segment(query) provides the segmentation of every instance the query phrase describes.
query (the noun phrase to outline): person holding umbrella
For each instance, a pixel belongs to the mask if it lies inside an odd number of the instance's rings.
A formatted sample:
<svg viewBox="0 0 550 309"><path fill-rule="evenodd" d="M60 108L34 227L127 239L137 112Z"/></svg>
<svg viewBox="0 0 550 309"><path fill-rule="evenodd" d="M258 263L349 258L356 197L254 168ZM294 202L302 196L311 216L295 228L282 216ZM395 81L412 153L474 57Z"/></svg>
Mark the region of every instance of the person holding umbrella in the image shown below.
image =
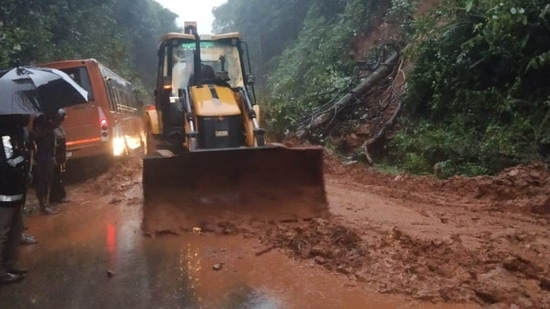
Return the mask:
<svg viewBox="0 0 550 309"><path fill-rule="evenodd" d="M0 71L0 115L28 114L33 115L39 115L33 122L33 133L37 147L35 158L37 163L36 180L37 185L35 189L40 201L41 212L47 214L54 214L58 213L57 209L49 207L48 192L51 181L54 161L55 137L53 131L59 121L58 110L65 107L81 104L88 102L88 92L74 81L69 75L57 69L41 67L17 66L10 69Z"/></svg>
<svg viewBox="0 0 550 309"><path fill-rule="evenodd" d="M29 177L27 185L30 185L32 181L32 172L33 152L34 146L33 148L32 141L30 135L30 116L26 115L27 120L25 122L27 123L24 128L25 148L29 151L30 155L29 166L28 165L29 171ZM22 233L20 241L20 245L32 245L38 243L38 241L36 237L26 233ZM24 223L24 212L26 201L23 201L22 210L19 216L20 223L20 227L24 230L28 228ZM26 195L24 199L26 200ZM12 245L16 245L15 243Z"/></svg>
<svg viewBox="0 0 550 309"><path fill-rule="evenodd" d="M56 113L59 108L80 104L88 102L88 94L86 90L78 85L71 77L61 71L49 68L17 67L6 70L0 70L0 284L10 284L20 281L25 278L26 269L17 266L17 249L23 234L23 209L26 197L30 175L31 158L29 145L25 143L25 126L29 123L30 115L49 114ZM53 125L50 130L50 125L56 121L54 116L41 115L36 127L44 136L48 136L50 131L53 138ZM48 152L49 143L47 138L43 141L46 146L41 151L40 155L44 158L48 157ZM46 207L41 208L47 212L54 213ZM47 170L41 176L48 176ZM52 146L56 144L54 139Z"/></svg>
<svg viewBox="0 0 550 309"><path fill-rule="evenodd" d="M74 81L69 75L57 69L40 67L16 67L8 70L0 71L0 114L32 114L36 115L45 113L50 114L56 113L59 109L88 102L88 92Z"/></svg>
<svg viewBox="0 0 550 309"><path fill-rule="evenodd" d="M29 120L29 115L0 115L0 194L0 284L11 284L22 280L25 276L26 270L16 265L17 259L17 244L20 242L23 228L22 213L27 191L27 182L29 177L30 165L30 153L26 146L24 128Z"/></svg>

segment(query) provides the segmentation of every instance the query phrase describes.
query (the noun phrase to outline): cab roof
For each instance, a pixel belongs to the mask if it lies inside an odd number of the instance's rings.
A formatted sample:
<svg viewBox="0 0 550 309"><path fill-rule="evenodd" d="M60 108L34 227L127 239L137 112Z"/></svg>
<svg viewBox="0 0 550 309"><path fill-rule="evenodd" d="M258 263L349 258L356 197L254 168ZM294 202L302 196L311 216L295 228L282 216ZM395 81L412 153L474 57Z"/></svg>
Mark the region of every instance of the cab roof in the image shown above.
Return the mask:
<svg viewBox="0 0 550 309"><path fill-rule="evenodd" d="M241 40L241 35L237 32L230 32L232 33L218 34L204 34L200 35L201 41L206 40L217 41L215 40L234 39ZM160 42L163 42L172 39L179 39L195 41L195 37L191 34L175 32L171 32L166 34L161 37Z"/></svg>

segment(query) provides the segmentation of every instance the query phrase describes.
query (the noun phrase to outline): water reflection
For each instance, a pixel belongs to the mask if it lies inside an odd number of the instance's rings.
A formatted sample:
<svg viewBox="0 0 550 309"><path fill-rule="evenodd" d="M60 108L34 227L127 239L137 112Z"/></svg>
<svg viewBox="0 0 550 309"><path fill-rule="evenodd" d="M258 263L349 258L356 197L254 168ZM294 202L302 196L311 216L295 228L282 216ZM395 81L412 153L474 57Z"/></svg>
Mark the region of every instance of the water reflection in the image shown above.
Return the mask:
<svg viewBox="0 0 550 309"><path fill-rule="evenodd" d="M232 309L273 309L284 308L281 302L274 297L258 289L255 289L234 277L230 286L233 286L228 290L219 288L225 286L227 282L224 283L223 276L215 276L204 275L216 271L209 267L203 266L204 262L202 257L207 254L208 249L203 245L199 245L189 242L179 249L177 264L177 284L173 291L172 297L178 304L178 308L192 309L207 308ZM224 271L223 268L218 271Z"/></svg>
<svg viewBox="0 0 550 309"><path fill-rule="evenodd" d="M200 303L201 299L197 292L198 285L200 284L198 273L201 269L201 262L198 248L194 248L188 243L186 248L182 248L179 250L178 271L179 269L178 278L178 290L175 296L176 299L182 299L186 296L189 297L192 303Z"/></svg>
<svg viewBox="0 0 550 309"><path fill-rule="evenodd" d="M274 297L268 295L262 291L256 290L247 285L245 285L231 292L228 298L228 302L225 308L230 309L242 308L245 309L280 309L284 308L282 303Z"/></svg>
<svg viewBox="0 0 550 309"><path fill-rule="evenodd" d="M111 223L107 223L106 244L106 248L108 260L108 266L112 268L115 264L115 257L117 249L116 246L116 230L115 226Z"/></svg>

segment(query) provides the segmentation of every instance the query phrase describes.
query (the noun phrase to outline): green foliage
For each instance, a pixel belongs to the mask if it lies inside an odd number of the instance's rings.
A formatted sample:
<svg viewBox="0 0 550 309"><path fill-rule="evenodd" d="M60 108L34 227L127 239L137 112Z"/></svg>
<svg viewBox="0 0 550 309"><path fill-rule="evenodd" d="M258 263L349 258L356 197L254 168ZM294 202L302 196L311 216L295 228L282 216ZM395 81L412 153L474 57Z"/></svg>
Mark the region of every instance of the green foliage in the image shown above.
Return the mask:
<svg viewBox="0 0 550 309"><path fill-rule="evenodd" d="M391 0L391 7L387 10L386 15L386 20L390 23L399 25L404 33L409 34L413 29L413 20L412 15L415 11L417 7L418 0Z"/></svg>
<svg viewBox="0 0 550 309"><path fill-rule="evenodd" d="M261 92L265 94L267 104L264 108L266 123L270 132L274 131L276 136L281 136L284 132L292 129L292 125L306 113L332 99L349 88L353 65L348 57L351 40L358 29L363 29L368 21L371 13L383 0L322 0L316 1L308 0L294 1L272 0L230 0L214 10L215 19L215 32L239 31L248 43L253 67L258 74L257 79Z"/></svg>
<svg viewBox="0 0 550 309"><path fill-rule="evenodd" d="M257 75L257 87L265 93L266 75L277 65L271 61L283 51L285 47L297 37L301 29L304 17L313 0L288 1L282 0L230 0L218 7L214 8L213 13L215 17L214 32L219 33L236 31L241 33L244 39L248 43L250 56L254 71Z"/></svg>
<svg viewBox="0 0 550 309"><path fill-rule="evenodd" d="M391 165L383 163L375 163L373 166L375 170L383 174L396 176L402 173L402 170L401 170L397 167L395 165Z"/></svg>
<svg viewBox="0 0 550 309"><path fill-rule="evenodd" d="M32 1L3 0L0 10L0 68L5 68L16 64L27 65L66 59L95 58L110 67L116 72L134 82L142 96L142 100L149 100L152 90L146 91L145 88L152 89L156 70L156 51L158 40L162 34L177 29L175 22L176 15L162 7L154 0L91 0L87 1L69 0L54 0Z"/></svg>
<svg viewBox="0 0 550 309"><path fill-rule="evenodd" d="M267 79L272 99L269 107L271 119L270 129L280 132L292 128L296 120L319 106L336 98L350 87L353 64L348 57L349 49L349 44L354 34L354 30L363 26L368 17L374 2L356 1L321 1L313 3L310 7L304 20L303 27L296 41L287 47L277 59L278 66Z"/></svg>
<svg viewBox="0 0 550 309"><path fill-rule="evenodd" d="M391 7L387 10L386 15L387 19L394 22L397 22L403 19L404 16L409 16L413 14L416 9L418 0L391 0Z"/></svg>
<svg viewBox="0 0 550 309"><path fill-rule="evenodd" d="M428 19L417 22L417 43L411 54L415 69L409 79L409 91L407 97L407 112L415 121L407 125L418 129L405 131L394 142L395 152L403 155L412 153L423 158L426 164L417 159L409 160L418 171L430 171L435 163L442 162L448 173L476 174L496 171L507 166L535 159L550 158L546 136L550 136L550 106L548 102L550 90L546 83L550 77L550 15L546 0L520 0L505 2L493 0L454 0ZM437 156L431 155L435 146ZM410 143L418 143L414 148Z"/></svg>
<svg viewBox="0 0 550 309"><path fill-rule="evenodd" d="M383 17L390 23L399 24L404 33L412 33L414 44L406 52L415 69L408 76L405 119L399 124L402 129L393 138L386 164L396 164L407 171L417 173L431 173L436 169L439 176L491 174L511 165L538 159L550 160L550 7L547 0L450 0L426 17L412 20L418 0L230 0L214 9L216 32L240 31L247 42L260 89L258 96L263 107L262 121L277 138L284 135L302 116L339 97L350 88L353 65L348 57L351 41L356 34L369 28L374 13L390 5ZM152 0L51 0L35 1L3 0L0 10L0 68L11 66L73 58L96 58L135 83L144 101L149 101L156 70L156 50L159 37L166 32L178 30L175 24L176 15ZM331 146L330 138L325 138L326 145Z"/></svg>
<svg viewBox="0 0 550 309"><path fill-rule="evenodd" d="M464 120L456 119L456 122L447 126L437 125L424 121L413 123L405 121L402 125L408 129L399 132L390 144L391 150L389 160L409 172L418 174L427 173L432 173L435 169L439 169L439 176L446 177L457 174L461 174L469 176L486 174L497 171L507 166L511 163L506 154L515 151L507 148L509 143L502 143L498 145L490 145L496 141L503 141L505 138L494 138L494 135L489 135L479 134L470 127L466 126ZM470 143L477 139L483 140L478 144Z"/></svg>

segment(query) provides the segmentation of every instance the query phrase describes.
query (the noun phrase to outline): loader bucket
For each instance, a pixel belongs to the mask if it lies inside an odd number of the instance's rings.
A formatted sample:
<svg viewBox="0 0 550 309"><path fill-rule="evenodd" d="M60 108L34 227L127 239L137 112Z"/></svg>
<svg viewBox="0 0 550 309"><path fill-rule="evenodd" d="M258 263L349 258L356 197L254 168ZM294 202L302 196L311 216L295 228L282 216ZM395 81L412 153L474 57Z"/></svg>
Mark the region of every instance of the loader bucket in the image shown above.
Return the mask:
<svg viewBox="0 0 550 309"><path fill-rule="evenodd" d="M172 157L150 156L143 159L143 191L144 197L143 220L143 228L146 233L156 234L164 232L175 233L196 229L217 231L218 227L230 224L234 227L241 223L259 222L270 223L284 221L293 221L328 216L328 205L325 193L323 173L323 151L321 147L287 148L281 145L254 148L247 148L194 151Z"/></svg>

